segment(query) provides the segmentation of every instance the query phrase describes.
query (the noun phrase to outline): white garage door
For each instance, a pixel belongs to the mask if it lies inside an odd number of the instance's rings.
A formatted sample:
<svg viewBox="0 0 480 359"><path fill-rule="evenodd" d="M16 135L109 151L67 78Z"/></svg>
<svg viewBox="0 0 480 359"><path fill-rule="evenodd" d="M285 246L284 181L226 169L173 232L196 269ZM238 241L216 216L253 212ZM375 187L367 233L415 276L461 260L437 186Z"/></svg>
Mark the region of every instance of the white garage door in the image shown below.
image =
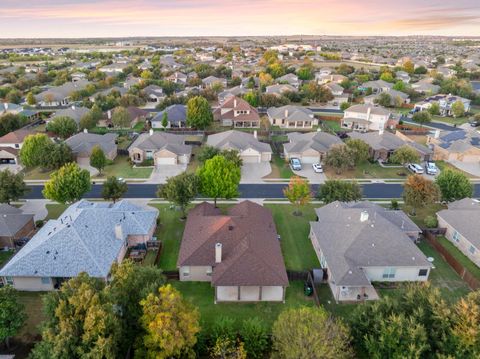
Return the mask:
<svg viewBox="0 0 480 359"><path fill-rule="evenodd" d="M154 160L156 160L156 165L176 165L177 163L177 161L175 157L158 157Z"/></svg>
<svg viewBox="0 0 480 359"><path fill-rule="evenodd" d="M260 163L260 155L253 155L247 156L243 155L245 156L241 156L243 163Z"/></svg>
<svg viewBox="0 0 480 359"><path fill-rule="evenodd" d="M303 163L310 164L315 163L319 163L319 157L317 156L304 156L301 158L301 162Z"/></svg>

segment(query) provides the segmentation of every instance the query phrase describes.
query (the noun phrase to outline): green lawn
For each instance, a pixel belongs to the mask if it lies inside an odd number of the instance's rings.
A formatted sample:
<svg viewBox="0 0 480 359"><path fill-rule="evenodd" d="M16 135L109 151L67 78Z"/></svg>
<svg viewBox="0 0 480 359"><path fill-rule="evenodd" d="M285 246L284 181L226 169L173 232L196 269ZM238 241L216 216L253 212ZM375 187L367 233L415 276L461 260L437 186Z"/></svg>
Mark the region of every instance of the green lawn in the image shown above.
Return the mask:
<svg viewBox="0 0 480 359"><path fill-rule="evenodd" d="M360 179L406 179L409 173L406 168L392 167L383 167L376 163L371 163L367 161L359 164L353 169L344 171L340 174L337 174L334 168L326 166L325 170L326 176L330 179L353 179L351 178Z"/></svg>
<svg viewBox="0 0 480 359"><path fill-rule="evenodd" d="M177 210L170 209L170 205L167 204L163 205L151 205L154 207L158 208L160 212L159 211L160 224L157 228L156 235L157 239L162 241L162 251L158 265L162 270L169 271L176 270L176 264L185 225L185 221L180 220L181 212Z"/></svg>
<svg viewBox="0 0 480 359"><path fill-rule="evenodd" d="M320 124L324 127L331 130L332 131L337 132L342 131L341 124L340 126L340 121L328 120L320 120Z"/></svg>
<svg viewBox="0 0 480 359"><path fill-rule="evenodd" d="M24 179L27 180L46 180L50 179L50 174L54 171L44 171L39 168L40 167L35 167L35 168L27 170L25 170L25 175Z"/></svg>
<svg viewBox="0 0 480 359"><path fill-rule="evenodd" d="M436 116L432 116L432 121L436 122L440 122L452 125L456 124L457 126L465 123L469 121L469 116L465 116L457 118L451 117L446 117L440 116L434 115Z"/></svg>
<svg viewBox="0 0 480 359"><path fill-rule="evenodd" d="M155 250L150 250L148 251L147 251L146 255L143 261L142 260L142 265L146 266L149 265L154 265L155 260L157 253L157 251Z"/></svg>
<svg viewBox="0 0 480 359"><path fill-rule="evenodd" d="M323 307L333 315L344 319L348 319L353 310L359 305L361 305L360 303L356 304L348 303L336 303L333 298L331 290L328 284L324 283L326 284L321 284L316 287L320 302Z"/></svg>
<svg viewBox="0 0 480 359"><path fill-rule="evenodd" d="M453 302L470 292L470 290L468 286L440 255L437 251L426 242L422 241L418 246L423 253L428 257L433 257L434 259L433 264L435 268L430 271L429 279L434 286L440 289L441 292L444 299L448 301Z"/></svg>
<svg viewBox="0 0 480 359"><path fill-rule="evenodd" d="M48 214L46 218L46 220L53 219L57 219L68 207L68 205L60 204L57 203L53 204L46 204L46 208L48 212Z"/></svg>
<svg viewBox="0 0 480 359"><path fill-rule="evenodd" d="M268 204L264 206L271 210L273 215L277 230L281 237L281 245L285 263L287 269L299 271L308 270L315 268L319 268L319 262L309 238L308 237L310 229L309 221L316 221L316 216L313 205L306 206L302 210L303 216L293 216L294 206L287 204L278 205Z"/></svg>
<svg viewBox="0 0 480 359"><path fill-rule="evenodd" d="M444 171L446 169L451 169L462 173L465 175L470 178L475 178L475 176L460 169L447 162L443 161L435 161L436 165L440 170L440 171Z"/></svg>
<svg viewBox="0 0 480 359"><path fill-rule="evenodd" d="M277 179L279 178L283 179L287 179L291 178L294 174L291 169L288 163L278 155L273 155L272 158L271 166L272 168L272 172L267 176L264 178L273 178Z"/></svg>
<svg viewBox="0 0 480 359"><path fill-rule="evenodd" d="M210 329L217 319L223 317L228 317L234 319L237 327L241 326L244 319L255 317L259 317L270 329L280 312L288 308L302 306L315 306L313 297L305 297L303 290L303 281L291 281L289 286L286 291L286 303L271 303L267 302L251 303L222 303L214 304L214 289L209 282L188 282L172 281L171 284L181 292L183 296L199 309L201 318L201 325L204 330Z"/></svg>
<svg viewBox="0 0 480 359"><path fill-rule="evenodd" d="M0 268L13 256L14 252L11 250L7 251L0 251Z"/></svg>
<svg viewBox="0 0 480 359"><path fill-rule="evenodd" d="M18 292L19 300L25 307L25 311L27 315L27 319L25 325L21 330L18 336L20 339L26 342L33 342L35 337L40 335L39 326L44 319L42 297L46 293L42 292Z"/></svg>
<svg viewBox="0 0 480 359"><path fill-rule="evenodd" d="M431 205L423 207L416 210L416 215L414 216L409 215L410 212L411 214L411 208L405 205L402 205L401 208L417 226L418 226L422 228L426 227L424 222L426 218L426 217L431 216L436 217L436 213L441 210L446 208L447 207L437 203Z"/></svg>
<svg viewBox="0 0 480 359"><path fill-rule="evenodd" d="M474 276L480 281L480 268L475 264L466 256L451 242L443 236L439 236L437 239L444 248L459 262Z"/></svg>
<svg viewBox="0 0 480 359"><path fill-rule="evenodd" d="M132 142L127 136L119 136L117 140L117 148L120 149L126 150L128 147Z"/></svg>
<svg viewBox="0 0 480 359"><path fill-rule="evenodd" d="M149 178L153 170L152 168L135 168L130 164L128 160L128 156L117 156L111 165L106 166L102 173L102 177L106 177L113 176L125 178L140 178L145 179Z"/></svg>

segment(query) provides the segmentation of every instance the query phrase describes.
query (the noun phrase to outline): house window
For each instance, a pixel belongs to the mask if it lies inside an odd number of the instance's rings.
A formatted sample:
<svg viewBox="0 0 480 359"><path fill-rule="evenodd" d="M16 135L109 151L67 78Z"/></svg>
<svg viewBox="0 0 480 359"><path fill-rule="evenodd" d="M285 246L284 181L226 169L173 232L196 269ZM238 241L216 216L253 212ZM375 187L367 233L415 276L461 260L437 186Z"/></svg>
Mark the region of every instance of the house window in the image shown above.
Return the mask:
<svg viewBox="0 0 480 359"><path fill-rule="evenodd" d="M6 284L8 285L12 285L14 284L13 277L5 277Z"/></svg>
<svg viewBox="0 0 480 359"><path fill-rule="evenodd" d="M285 119L284 120L283 118L281 122L283 126L285 123Z"/></svg>
<svg viewBox="0 0 480 359"><path fill-rule="evenodd" d="M419 272L418 276L421 277L426 276L428 272L428 269L420 269Z"/></svg>
<svg viewBox="0 0 480 359"><path fill-rule="evenodd" d="M190 267L188 266L184 266L186 267L183 267L182 275L185 277L188 277L190 274Z"/></svg>
<svg viewBox="0 0 480 359"><path fill-rule="evenodd" d="M15 144L15 148L19 148L19 144Z"/></svg>
<svg viewBox="0 0 480 359"><path fill-rule="evenodd" d="M453 240L458 243L459 243L459 234L456 230L453 234Z"/></svg>
<svg viewBox="0 0 480 359"><path fill-rule="evenodd" d="M206 275L209 276L213 275L212 274L212 267L208 267L206 271Z"/></svg>
<svg viewBox="0 0 480 359"><path fill-rule="evenodd" d="M50 284L50 278L48 277L42 277L41 279L41 283L45 285Z"/></svg>
<svg viewBox="0 0 480 359"><path fill-rule="evenodd" d="M146 151L146 159L153 159L153 152L151 151Z"/></svg>
<svg viewBox="0 0 480 359"><path fill-rule="evenodd" d="M476 250L474 246L472 244L469 248L469 252L472 254L474 254Z"/></svg>
<svg viewBox="0 0 480 359"><path fill-rule="evenodd" d="M320 262L321 268L326 268L326 258L322 255L320 259Z"/></svg>
<svg viewBox="0 0 480 359"><path fill-rule="evenodd" d="M396 269L394 268L385 268L382 276L384 279L388 279L395 278Z"/></svg>

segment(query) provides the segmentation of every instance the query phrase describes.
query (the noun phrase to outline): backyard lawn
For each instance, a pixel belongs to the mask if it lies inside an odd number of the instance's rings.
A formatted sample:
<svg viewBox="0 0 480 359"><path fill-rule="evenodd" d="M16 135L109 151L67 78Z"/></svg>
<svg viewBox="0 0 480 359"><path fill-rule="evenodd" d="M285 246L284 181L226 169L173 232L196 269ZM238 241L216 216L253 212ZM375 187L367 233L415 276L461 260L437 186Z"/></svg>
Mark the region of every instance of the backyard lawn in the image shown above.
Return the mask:
<svg viewBox="0 0 480 359"><path fill-rule="evenodd" d="M342 131L341 124L340 126L340 121L330 120L320 120L320 124L325 128L334 132L337 132Z"/></svg>
<svg viewBox="0 0 480 359"><path fill-rule="evenodd" d="M0 268L12 257L14 253L12 250L4 251L2 251L4 250L0 251Z"/></svg>
<svg viewBox="0 0 480 359"><path fill-rule="evenodd" d="M272 172L267 176L263 178L282 179L287 179L291 178L294 174L291 169L288 163L278 155L273 155L271 164Z"/></svg>
<svg viewBox="0 0 480 359"><path fill-rule="evenodd" d="M401 179L403 180L406 179L410 172L407 169L398 167L383 167L376 163L371 163L365 160L365 162L358 164L354 169L350 169L342 172L341 174L337 174L335 169L325 165L325 173L328 179Z"/></svg>
<svg viewBox="0 0 480 359"><path fill-rule="evenodd" d="M125 178L138 178L145 179L149 178L153 170L152 168L135 168L130 164L128 160L128 156L117 156L111 165L106 166L102 173L102 177L108 177L113 176Z"/></svg>
<svg viewBox="0 0 480 359"><path fill-rule="evenodd" d="M27 319L25 325L21 330L17 337L23 341L27 342L31 342L38 336L40 332L38 327L44 319L42 297L46 292L18 292L18 298L19 302L25 306L25 311L27 315Z"/></svg>
<svg viewBox="0 0 480 359"><path fill-rule="evenodd" d="M308 237L310 230L309 222L317 220L313 205L305 206L302 210L303 216L293 216L294 206L287 204L268 204L264 206L271 210L273 215L277 230L281 237L281 245L285 263L287 269L297 271L302 271L320 267L319 262L310 240Z"/></svg>
<svg viewBox="0 0 480 359"><path fill-rule="evenodd" d="M254 317L259 317L270 329L280 312L288 308L302 306L315 306L313 297L305 297L303 290L303 281L291 281L286 291L286 300L285 304L264 302L254 303L222 303L214 304L214 289L209 282L188 282L172 281L171 284L183 294L183 296L199 309L201 320L201 325L205 330L211 328L215 321L222 317L228 317L234 319L236 327L239 328L242 324L243 320Z"/></svg>
<svg viewBox="0 0 480 359"><path fill-rule="evenodd" d="M45 220L53 219L57 219L68 207L68 205L64 204L55 203L53 204L46 204L46 208L48 212L48 214Z"/></svg>

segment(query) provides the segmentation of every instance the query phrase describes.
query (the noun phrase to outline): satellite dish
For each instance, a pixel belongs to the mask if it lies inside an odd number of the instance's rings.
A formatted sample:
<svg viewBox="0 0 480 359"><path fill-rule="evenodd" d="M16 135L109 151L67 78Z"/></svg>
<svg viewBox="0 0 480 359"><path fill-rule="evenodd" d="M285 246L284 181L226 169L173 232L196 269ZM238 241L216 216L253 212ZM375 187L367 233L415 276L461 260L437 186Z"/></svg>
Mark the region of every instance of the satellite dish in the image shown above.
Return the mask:
<svg viewBox="0 0 480 359"><path fill-rule="evenodd" d="M434 258L432 257L428 257L427 260L432 263L433 261L434 263Z"/></svg>

